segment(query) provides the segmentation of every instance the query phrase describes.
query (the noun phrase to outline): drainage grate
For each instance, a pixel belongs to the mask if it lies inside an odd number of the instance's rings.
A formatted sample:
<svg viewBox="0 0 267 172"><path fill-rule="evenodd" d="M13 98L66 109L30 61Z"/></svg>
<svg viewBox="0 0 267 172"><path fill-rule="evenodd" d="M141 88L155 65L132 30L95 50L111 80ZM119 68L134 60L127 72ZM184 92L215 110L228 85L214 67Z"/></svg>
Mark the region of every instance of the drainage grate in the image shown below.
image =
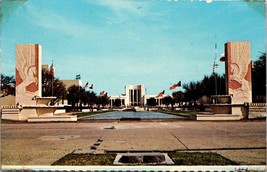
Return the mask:
<svg viewBox="0 0 267 172"><path fill-rule="evenodd" d="M173 165L174 163L168 155L167 153L123 153L125 154L118 153L113 163L114 165L118 165L135 164L160 164Z"/></svg>

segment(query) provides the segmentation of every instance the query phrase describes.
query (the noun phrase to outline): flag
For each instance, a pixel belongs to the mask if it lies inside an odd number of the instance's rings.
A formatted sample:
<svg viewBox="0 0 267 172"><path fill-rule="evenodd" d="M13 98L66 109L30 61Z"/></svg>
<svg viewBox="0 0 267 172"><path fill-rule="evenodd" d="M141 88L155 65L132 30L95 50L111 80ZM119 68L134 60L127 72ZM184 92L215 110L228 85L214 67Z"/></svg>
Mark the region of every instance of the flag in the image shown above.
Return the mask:
<svg viewBox="0 0 267 172"><path fill-rule="evenodd" d="M50 71L49 71L51 75L54 75L55 74L55 70L53 66L53 62L52 65L50 67Z"/></svg>
<svg viewBox="0 0 267 172"><path fill-rule="evenodd" d="M88 86L88 82L87 82L84 87L85 88L89 87Z"/></svg>
<svg viewBox="0 0 267 172"><path fill-rule="evenodd" d="M163 91L159 93L156 97L157 98L162 97L165 91L164 89Z"/></svg>
<svg viewBox="0 0 267 172"><path fill-rule="evenodd" d="M105 91L101 91L100 94L100 95L104 95L105 93Z"/></svg>
<svg viewBox="0 0 267 172"><path fill-rule="evenodd" d="M176 84L172 85L169 89L170 90L172 90L176 88L177 87L181 86L181 81L180 81Z"/></svg>
<svg viewBox="0 0 267 172"><path fill-rule="evenodd" d="M225 62L225 57L221 57L220 60L220 62Z"/></svg>
<svg viewBox="0 0 267 172"><path fill-rule="evenodd" d="M80 80L81 78L80 74L76 75L76 80Z"/></svg>
<svg viewBox="0 0 267 172"><path fill-rule="evenodd" d="M214 76L216 73L216 69L218 66L219 65L214 62L213 68L213 72Z"/></svg>
<svg viewBox="0 0 267 172"><path fill-rule="evenodd" d="M224 54L219 54L221 55L220 62L225 62L225 54L223 53Z"/></svg>
<svg viewBox="0 0 267 172"><path fill-rule="evenodd" d="M93 89L93 84L90 84L89 89Z"/></svg>

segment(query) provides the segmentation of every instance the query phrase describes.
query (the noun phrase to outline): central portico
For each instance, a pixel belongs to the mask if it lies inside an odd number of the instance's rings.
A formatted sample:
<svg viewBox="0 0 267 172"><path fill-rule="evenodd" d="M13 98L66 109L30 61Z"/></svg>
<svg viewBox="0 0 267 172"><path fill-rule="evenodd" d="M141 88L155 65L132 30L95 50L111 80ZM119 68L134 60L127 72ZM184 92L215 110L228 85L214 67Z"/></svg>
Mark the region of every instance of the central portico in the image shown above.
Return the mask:
<svg viewBox="0 0 267 172"><path fill-rule="evenodd" d="M111 107L116 106L115 103L116 100L120 100L120 106L125 107L137 106L141 107L146 106L148 99L153 98L157 99L156 100L157 106L161 106L162 104L162 99L167 95L163 95L159 97L156 95L147 95L146 92L145 85L141 84L142 85L126 85L125 88L125 93L120 95L112 96L110 96L110 105Z"/></svg>
<svg viewBox="0 0 267 172"><path fill-rule="evenodd" d="M125 104L129 106L140 106L144 104L145 88L145 86L143 85L126 85L126 97Z"/></svg>

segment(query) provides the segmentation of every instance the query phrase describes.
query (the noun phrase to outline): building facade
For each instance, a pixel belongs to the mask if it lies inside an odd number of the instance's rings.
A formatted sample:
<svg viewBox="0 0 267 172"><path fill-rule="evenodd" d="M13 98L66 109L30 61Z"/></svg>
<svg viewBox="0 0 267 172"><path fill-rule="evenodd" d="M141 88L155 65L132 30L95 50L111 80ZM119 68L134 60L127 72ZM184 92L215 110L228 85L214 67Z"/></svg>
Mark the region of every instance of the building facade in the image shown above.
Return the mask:
<svg viewBox="0 0 267 172"><path fill-rule="evenodd" d="M126 96L126 100L125 101L126 105L131 106L143 106L144 104L145 88L145 86L143 85L126 85L126 91L125 89L126 93L125 91Z"/></svg>
<svg viewBox="0 0 267 172"><path fill-rule="evenodd" d="M146 106L147 104L148 99L153 98L157 99L156 100L157 106L161 106L162 104L162 98L163 98L167 95L163 95L162 97L157 97L157 95L146 95L145 90L145 86L143 85L126 85L125 88L125 94L123 94L115 96L111 96L110 99L110 105L111 107L119 105L118 104L114 102L118 101L120 102L120 106L126 107L133 106L140 106L138 107Z"/></svg>
<svg viewBox="0 0 267 172"><path fill-rule="evenodd" d="M74 85L77 86L82 86L82 81L80 80L60 80L65 86L66 90L67 89L72 86Z"/></svg>

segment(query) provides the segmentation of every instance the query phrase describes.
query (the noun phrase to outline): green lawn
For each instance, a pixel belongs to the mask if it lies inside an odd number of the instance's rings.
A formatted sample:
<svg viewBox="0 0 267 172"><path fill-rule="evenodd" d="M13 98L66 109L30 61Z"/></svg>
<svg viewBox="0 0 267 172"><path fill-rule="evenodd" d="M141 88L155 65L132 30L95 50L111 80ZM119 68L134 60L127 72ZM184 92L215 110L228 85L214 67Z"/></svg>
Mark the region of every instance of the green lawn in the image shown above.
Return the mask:
<svg viewBox="0 0 267 172"><path fill-rule="evenodd" d="M157 110L157 112L169 114L174 115L186 117L191 118L195 116L198 112L196 111L177 111L163 110Z"/></svg>
<svg viewBox="0 0 267 172"><path fill-rule="evenodd" d="M59 165L74 166L78 166L95 165L113 165L113 162L116 156L115 154L69 154L65 156L52 164L53 165Z"/></svg>
<svg viewBox="0 0 267 172"><path fill-rule="evenodd" d="M168 155L172 158L172 159L176 165L238 165L237 163L230 160L216 153L208 152L175 152L177 153L172 153Z"/></svg>

